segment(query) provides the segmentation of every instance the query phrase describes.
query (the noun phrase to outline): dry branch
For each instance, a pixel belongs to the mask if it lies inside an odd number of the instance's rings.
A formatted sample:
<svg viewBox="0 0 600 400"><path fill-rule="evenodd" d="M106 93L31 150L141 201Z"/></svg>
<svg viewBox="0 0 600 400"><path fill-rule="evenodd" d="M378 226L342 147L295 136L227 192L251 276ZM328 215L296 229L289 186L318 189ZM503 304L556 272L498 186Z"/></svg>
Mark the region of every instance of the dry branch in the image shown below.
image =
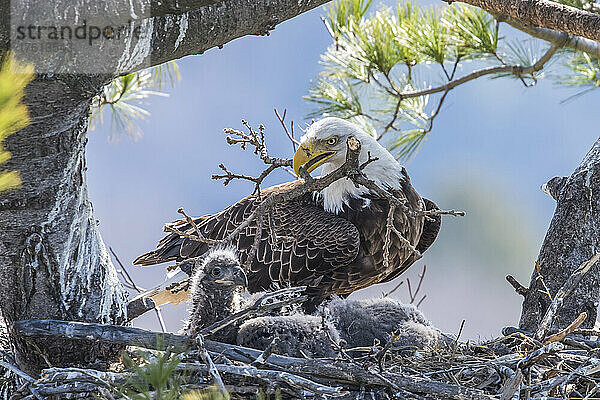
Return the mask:
<svg viewBox="0 0 600 400"><path fill-rule="evenodd" d="M160 308L154 304L153 300L149 298L141 298L136 302L129 302L127 305L127 310L128 322L140 315L154 308L160 327L163 332L167 331L165 323ZM110 252L118 263L120 268L119 273L122 277L125 286L135 291L139 294L146 290L137 285L113 249L109 247Z"/></svg>
<svg viewBox="0 0 600 400"><path fill-rule="evenodd" d="M283 371L277 371L265 369L260 369L250 365L240 366L217 364L214 366L218 372L258 379L269 385L276 383L284 383L298 389L305 390L318 395L338 397L347 394L341 387L333 387L320 384L308 379ZM183 371L206 371L206 366L196 363L184 363L179 366Z"/></svg>
<svg viewBox="0 0 600 400"><path fill-rule="evenodd" d="M229 398L229 394L221 377L219 371L215 365L210 355L206 349L204 345L204 341L203 336L200 334L195 337L195 341L200 351L200 354L202 359L208 368L208 371L217 387L218 387L221 394L225 399Z"/></svg>
<svg viewBox="0 0 600 400"><path fill-rule="evenodd" d="M559 332L555 334L548 337L544 343L547 344L555 342L561 341L571 334L585 321L587 317L587 313L583 312L567 327Z"/></svg>
<svg viewBox="0 0 600 400"><path fill-rule="evenodd" d="M520 296L525 296L528 290L526 287L525 287L520 283L511 275L506 275L506 279Z"/></svg>
<svg viewBox="0 0 600 400"><path fill-rule="evenodd" d="M240 174L236 174L228 170L224 164L219 164L219 168L225 172L225 174L213 174L212 179L218 180L222 179L225 186L235 179L246 180L254 183L255 187L253 193L260 197L260 186L266 177L278 168L283 168L292 166L292 159L277 158L269 155L265 140L265 128L263 124L259 125L258 131L254 130L247 121L242 120L242 124L248 129L248 133L230 128L224 129L224 132L229 135L226 140L228 145L235 145L239 144L242 150L246 150L248 144L254 148L253 153L257 155L268 167L257 177ZM293 141L294 139L288 131L283 120L276 112L281 122L288 137Z"/></svg>

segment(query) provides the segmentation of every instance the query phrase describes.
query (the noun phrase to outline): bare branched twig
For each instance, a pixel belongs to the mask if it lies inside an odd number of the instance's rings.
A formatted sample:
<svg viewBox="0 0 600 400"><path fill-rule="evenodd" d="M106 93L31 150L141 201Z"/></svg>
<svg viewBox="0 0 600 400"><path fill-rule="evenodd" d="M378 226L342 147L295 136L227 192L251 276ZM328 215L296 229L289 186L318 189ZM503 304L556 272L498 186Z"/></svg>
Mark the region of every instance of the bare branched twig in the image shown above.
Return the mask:
<svg viewBox="0 0 600 400"><path fill-rule="evenodd" d="M383 298L390 296L392 294L397 291L404 282L404 280L402 280L392 289L388 292L383 292L382 295Z"/></svg>
<svg viewBox="0 0 600 400"><path fill-rule="evenodd" d="M410 300L410 304L414 304L415 301L420 291L426 272L426 265L424 265L423 268L422 272L419 276L419 281L416 289L413 293L409 278L407 278L407 283ZM419 306L426 296L425 294L422 299L418 302L417 307Z"/></svg>
<svg viewBox="0 0 600 400"><path fill-rule="evenodd" d="M295 133L294 122L293 119L290 123L290 127L289 131L285 123L285 119L287 111L285 108L282 116L279 114L277 109L275 107L274 111L284 130L284 131L290 140L292 144L293 151L295 152L300 144L300 143L295 137Z"/></svg>
<svg viewBox="0 0 600 400"><path fill-rule="evenodd" d="M240 144L241 149L246 150L248 144L255 148L253 151L268 167L258 177L254 177L241 174L235 174L228 170L224 164L220 164L219 168L223 170L226 174L213 174L211 178L217 180L222 179L225 186L235 179L246 180L253 182L255 186L253 193L260 197L261 185L264 180L267 176L278 168L288 167L292 166L292 160L273 157L269 155L265 140L264 126L261 123L257 131L252 128L247 121L242 120L242 124L248 129L248 133L229 128L223 129L227 135L227 144L232 145ZM292 142L295 143L295 139L288 131L282 118L280 118L286 133ZM293 122L292 124L292 133L293 131Z"/></svg>

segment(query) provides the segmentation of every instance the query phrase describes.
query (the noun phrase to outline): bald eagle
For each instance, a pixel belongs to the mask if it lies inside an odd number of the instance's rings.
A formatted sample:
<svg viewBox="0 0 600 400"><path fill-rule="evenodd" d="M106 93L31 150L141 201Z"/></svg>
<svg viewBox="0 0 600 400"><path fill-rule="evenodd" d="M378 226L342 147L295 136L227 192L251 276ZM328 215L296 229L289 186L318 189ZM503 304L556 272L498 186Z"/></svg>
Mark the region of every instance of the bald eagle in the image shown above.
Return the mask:
<svg viewBox="0 0 600 400"><path fill-rule="evenodd" d="M305 305L306 310L312 311L326 298L333 294L344 297L357 290L377 283L390 281L407 269L419 256L396 235L390 235L388 264L384 260L384 247L389 202L363 186L357 187L349 178L342 178L316 194L310 193L295 199L276 204L265 216L258 249L247 272L250 293L288 286L307 286L308 301ZM377 159L362 169L365 176L403 201L408 208L417 212L408 214L399 207L395 209L394 222L398 231L421 253L433 243L440 229L441 217L425 218L419 211L437 208L434 203L421 197L412 186L405 168L382 146L373 137L351 122L339 118L327 117L316 122L308 128L293 158L293 167L297 175L302 166L309 173L321 166L323 176L333 171L345 163L348 138L354 137L361 142L359 161L363 164L370 156ZM194 220L204 237L217 240L223 239L245 220L261 202L257 195L250 195L216 214L199 217ZM135 259L134 264L143 266L200 256L209 251L209 245L171 233L160 241L157 248ZM246 264L258 229L256 219L239 234L234 245L238 251L242 265ZM262 197L288 191L302 184L302 180L296 180L262 190ZM194 228L183 219L172 223L172 227L195 235ZM181 265L183 271L190 276L193 263Z"/></svg>

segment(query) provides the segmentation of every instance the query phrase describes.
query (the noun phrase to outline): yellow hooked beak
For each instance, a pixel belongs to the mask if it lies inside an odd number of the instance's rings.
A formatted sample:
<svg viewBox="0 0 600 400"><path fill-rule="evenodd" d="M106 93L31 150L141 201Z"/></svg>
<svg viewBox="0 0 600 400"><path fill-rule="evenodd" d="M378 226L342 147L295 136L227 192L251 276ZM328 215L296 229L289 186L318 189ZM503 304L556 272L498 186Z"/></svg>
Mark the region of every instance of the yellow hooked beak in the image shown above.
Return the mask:
<svg viewBox="0 0 600 400"><path fill-rule="evenodd" d="M336 151L322 149L318 149L313 146L312 142L308 142L299 147L295 153L293 159L293 168L297 176L300 176L299 171L302 166L304 166L305 170L309 173L316 169L334 155L336 154Z"/></svg>

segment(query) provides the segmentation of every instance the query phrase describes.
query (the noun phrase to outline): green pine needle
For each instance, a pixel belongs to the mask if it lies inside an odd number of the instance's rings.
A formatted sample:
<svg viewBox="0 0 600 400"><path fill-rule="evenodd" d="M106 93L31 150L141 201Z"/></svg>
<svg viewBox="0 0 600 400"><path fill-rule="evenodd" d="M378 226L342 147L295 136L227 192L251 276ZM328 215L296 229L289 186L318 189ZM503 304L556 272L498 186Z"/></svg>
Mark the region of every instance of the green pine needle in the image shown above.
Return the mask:
<svg viewBox="0 0 600 400"><path fill-rule="evenodd" d="M10 153L2 148L2 141L8 136L27 126L30 121L27 108L22 102L24 95L24 89L34 76L34 67L31 65L22 64L15 60L11 53L7 53L0 61L0 164L6 162L10 157ZM0 192L20 187L21 181L18 172L0 170Z"/></svg>
<svg viewBox="0 0 600 400"><path fill-rule="evenodd" d="M362 114L362 105L357 92L354 86L342 80L332 81L326 79L320 78L316 86L309 90L309 95L305 99L319 105L319 109L315 112L314 116L325 115L337 116L343 118L350 118Z"/></svg>
<svg viewBox="0 0 600 400"><path fill-rule="evenodd" d="M446 9L443 19L450 31L450 39L457 48L458 54L462 57L474 56L490 54L496 54L499 40L499 24L491 15L477 7L456 4Z"/></svg>
<svg viewBox="0 0 600 400"><path fill-rule="evenodd" d="M352 24L359 24L360 22L367 12L371 5L373 0L343 0L332 3L329 7L329 18L328 22L329 28L335 39L337 39L342 36L342 31L349 28Z"/></svg>
<svg viewBox="0 0 600 400"><path fill-rule="evenodd" d="M396 151L396 158L403 160L408 160L416 154L423 144L426 138L427 134L423 129L415 129L411 130L402 131L393 141L390 146L390 150Z"/></svg>
<svg viewBox="0 0 600 400"><path fill-rule="evenodd" d="M174 353L169 347L164 351L150 354L142 351L137 351L135 360L125 354L123 356L123 363L126 368L131 370L135 373L122 388L115 388L126 394L127 398L134 400L148 400L152 399L171 400L176 400L180 398L182 381L181 376L176 370L178 365L182 360L182 354Z"/></svg>
<svg viewBox="0 0 600 400"><path fill-rule="evenodd" d="M152 96L169 96L160 90L169 82L173 86L180 78L178 66L175 62L169 62L158 66L116 78L109 84L105 86L102 93L92 106L92 113L90 119L90 128L94 129L97 123L103 123L105 111L110 114L111 126L111 133L108 141L118 142L124 134L137 141L143 135L138 122L151 115L145 108L147 99Z"/></svg>

